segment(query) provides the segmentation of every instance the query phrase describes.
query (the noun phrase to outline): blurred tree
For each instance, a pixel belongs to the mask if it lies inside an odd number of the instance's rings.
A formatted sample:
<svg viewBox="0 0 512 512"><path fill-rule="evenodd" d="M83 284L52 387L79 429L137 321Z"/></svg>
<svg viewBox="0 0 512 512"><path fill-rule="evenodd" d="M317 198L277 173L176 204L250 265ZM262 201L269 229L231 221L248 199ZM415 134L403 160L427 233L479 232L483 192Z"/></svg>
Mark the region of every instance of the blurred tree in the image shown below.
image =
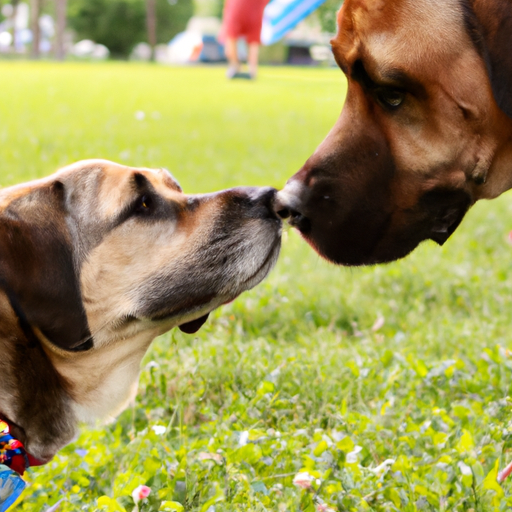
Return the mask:
<svg viewBox="0 0 512 512"><path fill-rule="evenodd" d="M74 29L79 39L90 39L107 47L110 51L113 58L127 58L135 45L140 42L148 41L146 4L144 0L69 0L68 19L70 27ZM184 30L189 19L193 13L193 0L154 0L156 16L156 43L166 43L179 32Z"/></svg>
<svg viewBox="0 0 512 512"><path fill-rule="evenodd" d="M55 56L57 60L64 60L65 56L65 51L64 36L66 27L67 7L67 0L55 0L56 27L55 38ZM37 1L39 0L32 0Z"/></svg>
<svg viewBox="0 0 512 512"><path fill-rule="evenodd" d="M328 0L318 8L318 14L320 21L322 29L325 32L333 34L337 32L337 13L341 7L343 0Z"/></svg>
<svg viewBox="0 0 512 512"><path fill-rule="evenodd" d="M146 18L147 32L148 42L151 47L151 60L153 61L155 58L155 47L157 43L157 21L156 4L156 0L146 0Z"/></svg>
<svg viewBox="0 0 512 512"><path fill-rule="evenodd" d="M31 55L33 59L38 59L40 55L40 42L41 36L39 24L39 18L41 14L42 4L42 0L31 0L30 20L31 24L32 36L32 42Z"/></svg>
<svg viewBox="0 0 512 512"><path fill-rule="evenodd" d="M222 15L222 11L224 2L221 0L194 0L194 15L203 17L206 16L214 16L219 17Z"/></svg>
<svg viewBox="0 0 512 512"><path fill-rule="evenodd" d="M17 36L18 36L17 31L17 26L16 21L18 12L18 8L19 0L12 0L11 5L12 5L11 18L12 41L12 52L14 52L15 54L18 45Z"/></svg>

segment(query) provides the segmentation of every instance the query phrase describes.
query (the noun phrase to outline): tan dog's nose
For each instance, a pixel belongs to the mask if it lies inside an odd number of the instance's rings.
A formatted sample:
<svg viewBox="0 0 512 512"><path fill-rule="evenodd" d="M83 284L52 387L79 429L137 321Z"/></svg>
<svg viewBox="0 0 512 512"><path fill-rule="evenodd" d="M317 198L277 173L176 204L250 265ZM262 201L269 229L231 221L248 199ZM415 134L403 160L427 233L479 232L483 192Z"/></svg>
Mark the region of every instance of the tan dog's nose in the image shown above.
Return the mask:
<svg viewBox="0 0 512 512"><path fill-rule="evenodd" d="M246 198L249 202L248 206L251 214L259 218L273 218L279 221L279 218L276 213L274 204L277 190L271 187L240 187L232 191L241 193L242 197Z"/></svg>

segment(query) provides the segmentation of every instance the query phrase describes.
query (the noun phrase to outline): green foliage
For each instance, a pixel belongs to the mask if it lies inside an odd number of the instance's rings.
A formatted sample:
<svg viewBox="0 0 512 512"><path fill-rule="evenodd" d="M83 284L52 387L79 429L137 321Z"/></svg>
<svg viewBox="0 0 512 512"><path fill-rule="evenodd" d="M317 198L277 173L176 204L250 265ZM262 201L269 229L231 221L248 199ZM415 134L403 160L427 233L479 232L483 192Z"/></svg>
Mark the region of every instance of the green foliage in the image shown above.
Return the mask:
<svg viewBox="0 0 512 512"><path fill-rule="evenodd" d="M110 426L86 429L47 466L29 470L30 485L15 511L40 512L62 500L59 512L135 510L131 492L141 483L150 486L153 492L139 507L140 512L167 511L207 512L272 511L480 512L512 510L512 482L496 483L497 470L512 459L510 313L512 309L511 252L506 236L511 229L512 207L509 193L496 200L476 205L443 249L426 242L407 259L385 266L355 269L338 268L321 261L294 231L285 229L282 254L276 268L263 284L213 314L198 335L190 336L174 331L156 341L144 361L137 403ZM0 73L10 78L0 83L2 186L46 175L59 166L81 158L104 157L133 165L168 166L187 192L204 192L237 185L281 185L308 157L337 118L346 88L339 70L263 68L256 83L226 82L222 68L173 68L115 63L70 65L2 63ZM309 489L293 484L298 472L310 475Z"/></svg>
<svg viewBox="0 0 512 512"><path fill-rule="evenodd" d="M215 16L220 17L222 16L223 6L224 2L221 0L194 0L194 16Z"/></svg>
<svg viewBox="0 0 512 512"><path fill-rule="evenodd" d="M333 34L337 32L337 14L342 4L342 0L326 0L318 9L318 14L320 21L322 29L325 32Z"/></svg>
<svg viewBox="0 0 512 512"><path fill-rule="evenodd" d="M113 57L126 58L137 43L147 41L146 22L146 9L144 0L69 0L68 17L70 27L75 30L79 39L90 39L108 47ZM192 16L193 10L192 0L156 0L157 16L157 39L159 43L166 43L179 32L185 29L188 19Z"/></svg>

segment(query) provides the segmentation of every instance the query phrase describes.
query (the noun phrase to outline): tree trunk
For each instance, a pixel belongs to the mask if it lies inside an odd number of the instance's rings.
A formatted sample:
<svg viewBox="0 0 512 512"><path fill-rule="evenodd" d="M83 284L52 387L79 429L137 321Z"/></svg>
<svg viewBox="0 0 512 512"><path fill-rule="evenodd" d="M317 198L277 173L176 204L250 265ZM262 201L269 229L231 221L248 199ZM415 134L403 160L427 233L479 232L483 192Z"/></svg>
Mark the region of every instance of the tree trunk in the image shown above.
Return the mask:
<svg viewBox="0 0 512 512"><path fill-rule="evenodd" d="M67 8L67 0L56 0L56 27L55 50L55 56L57 60L64 60L65 56L65 39L66 20Z"/></svg>
<svg viewBox="0 0 512 512"><path fill-rule="evenodd" d="M31 51L32 58L37 59L40 57L40 40L41 36L40 32L39 19L41 11L41 7L42 0L31 0L31 27L33 39L32 42L32 53Z"/></svg>
<svg viewBox="0 0 512 512"><path fill-rule="evenodd" d="M11 17L12 31L12 52L16 54L17 46L17 28L16 24L18 11L18 6L19 0L12 0L12 13Z"/></svg>
<svg viewBox="0 0 512 512"><path fill-rule="evenodd" d="M147 29L148 33L148 42L151 47L151 61L155 60L155 49L157 42L157 29L156 6L156 0L146 0Z"/></svg>

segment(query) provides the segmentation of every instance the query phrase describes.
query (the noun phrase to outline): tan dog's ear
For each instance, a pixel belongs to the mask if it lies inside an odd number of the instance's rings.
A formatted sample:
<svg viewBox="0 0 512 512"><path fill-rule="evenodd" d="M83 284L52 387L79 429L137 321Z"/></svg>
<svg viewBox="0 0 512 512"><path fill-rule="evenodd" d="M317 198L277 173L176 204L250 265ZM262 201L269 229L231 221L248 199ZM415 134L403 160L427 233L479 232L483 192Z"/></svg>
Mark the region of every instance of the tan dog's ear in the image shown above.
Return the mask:
<svg viewBox="0 0 512 512"><path fill-rule="evenodd" d="M498 106L512 119L512 56L511 45L512 23L512 2L508 0L461 0L463 6L466 25L473 42L485 61L493 91Z"/></svg>
<svg viewBox="0 0 512 512"><path fill-rule="evenodd" d="M83 350L92 346L86 315L83 306L72 246L65 219L62 183L56 181L35 188L13 200L0 215L0 287L7 296L22 328L27 336L33 335L33 329L37 328L54 344L66 350Z"/></svg>

